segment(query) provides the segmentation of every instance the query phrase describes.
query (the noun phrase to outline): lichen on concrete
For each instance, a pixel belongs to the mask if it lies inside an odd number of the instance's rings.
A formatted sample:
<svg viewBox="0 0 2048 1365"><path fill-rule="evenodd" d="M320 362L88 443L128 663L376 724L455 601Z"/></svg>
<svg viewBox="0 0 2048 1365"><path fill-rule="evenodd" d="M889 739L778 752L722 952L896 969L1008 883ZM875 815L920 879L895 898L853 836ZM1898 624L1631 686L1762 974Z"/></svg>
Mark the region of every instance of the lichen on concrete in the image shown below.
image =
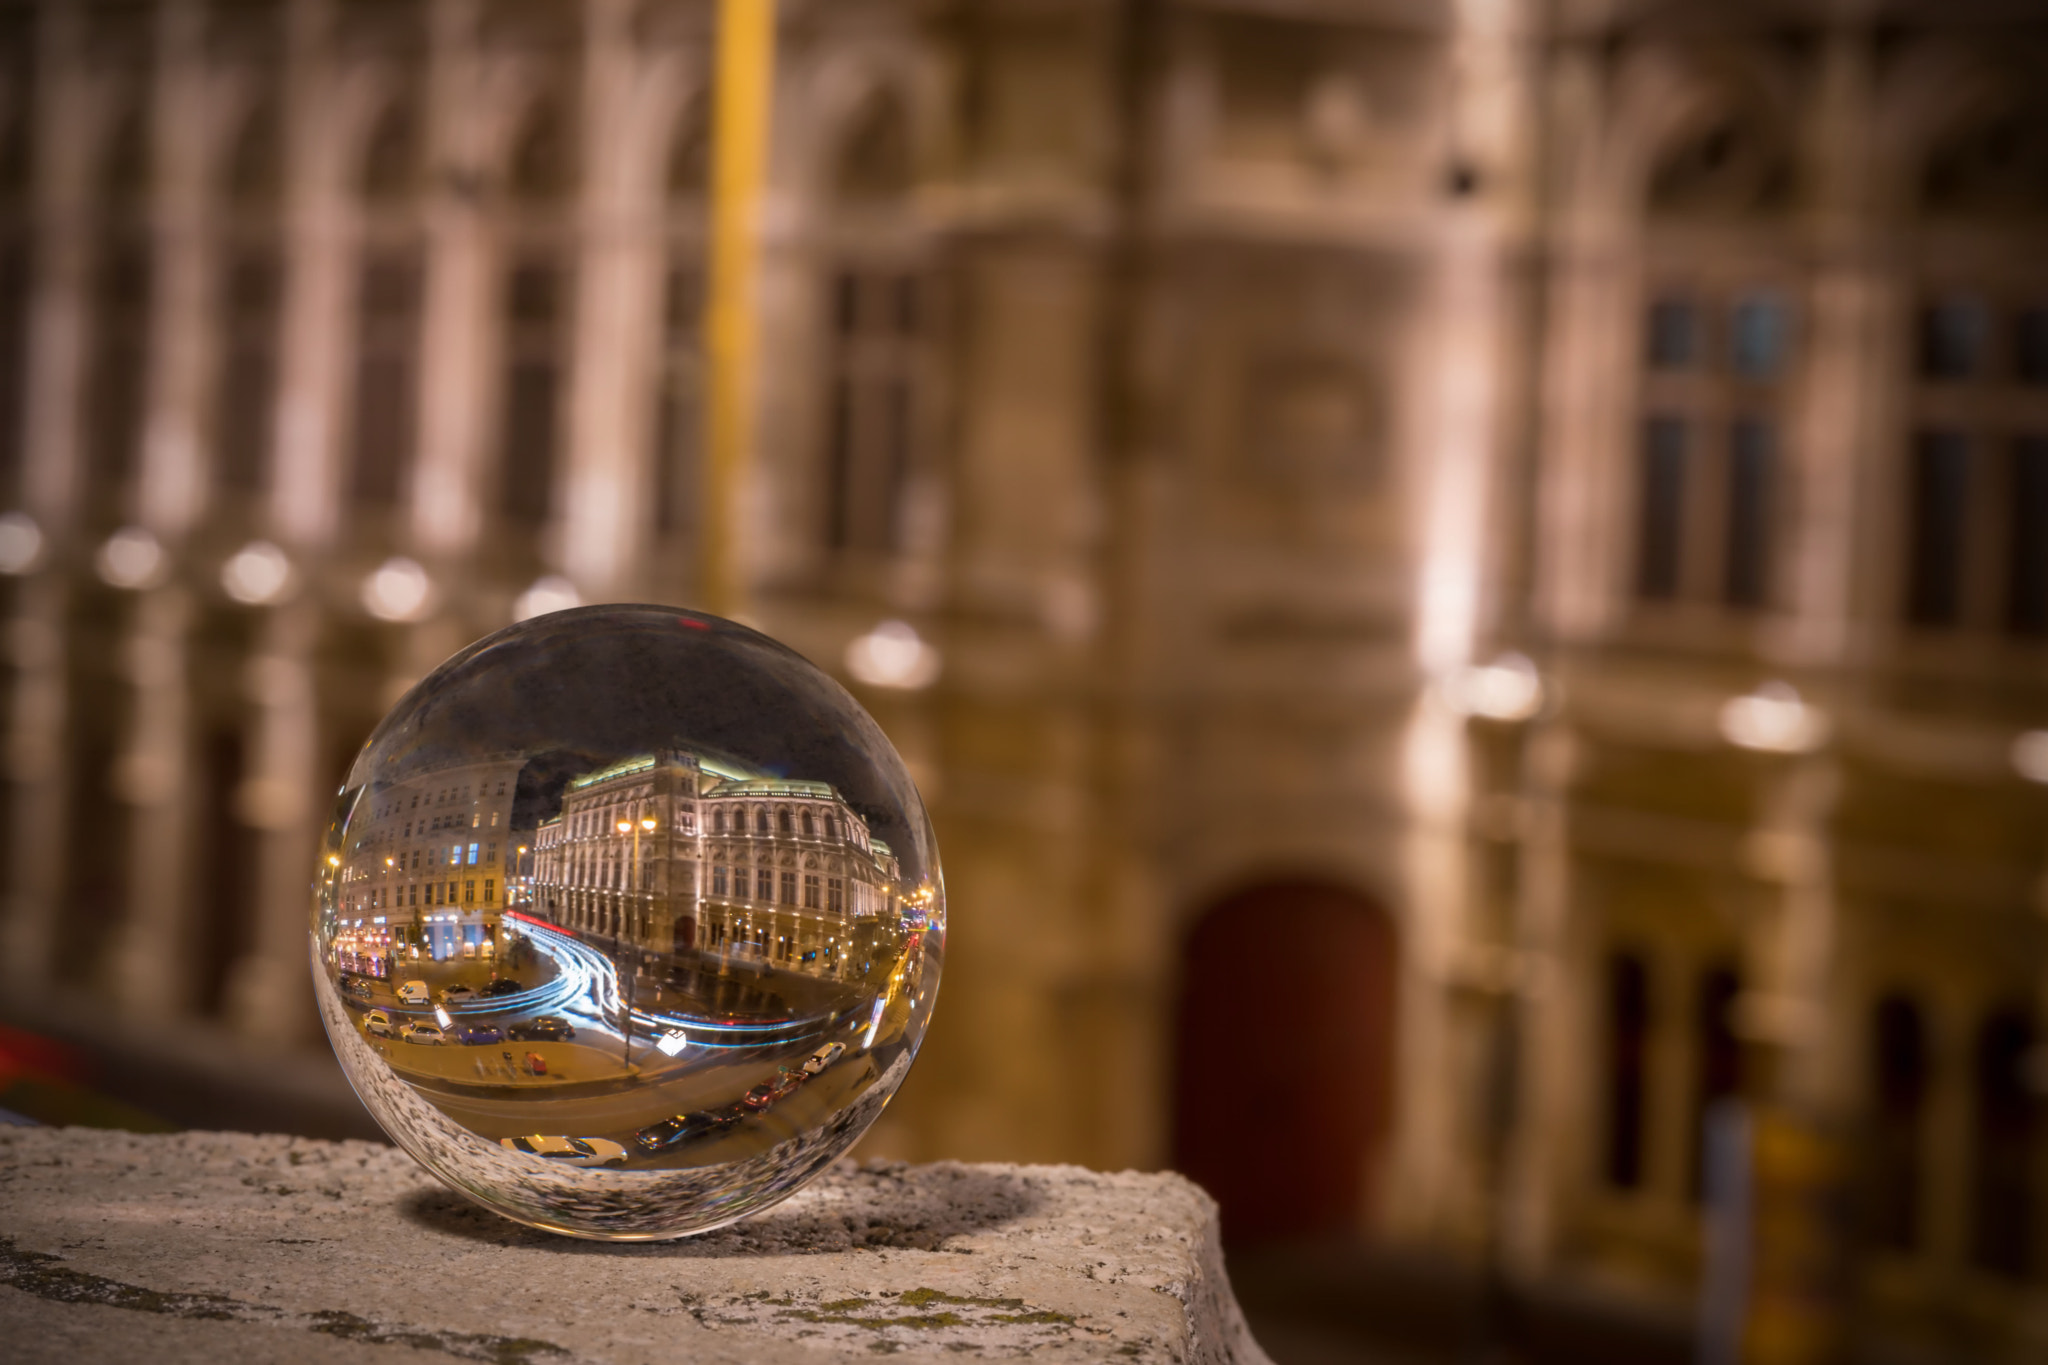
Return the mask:
<svg viewBox="0 0 2048 1365"><path fill-rule="evenodd" d="M0 1129L0 1340L20 1362L146 1357L155 1365L190 1362L480 1360L514 1365L811 1362L889 1354L909 1358L1020 1357L1057 1361L1264 1362L1239 1315L1217 1252L1213 1204L1174 1175L1100 1174L1069 1167L838 1165L783 1204L751 1220L680 1242L608 1245L569 1241L501 1220L446 1191L398 1151L369 1144L203 1133L151 1136L82 1130Z"/></svg>

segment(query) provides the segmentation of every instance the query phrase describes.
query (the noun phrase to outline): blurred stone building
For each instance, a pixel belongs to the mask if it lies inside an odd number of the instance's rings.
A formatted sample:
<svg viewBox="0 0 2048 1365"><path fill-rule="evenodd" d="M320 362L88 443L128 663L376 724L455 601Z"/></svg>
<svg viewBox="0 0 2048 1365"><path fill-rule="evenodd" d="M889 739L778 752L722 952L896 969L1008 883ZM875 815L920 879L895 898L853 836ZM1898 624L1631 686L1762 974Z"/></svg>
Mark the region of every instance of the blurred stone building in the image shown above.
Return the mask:
<svg viewBox="0 0 2048 1365"><path fill-rule="evenodd" d="M907 621L943 669L867 670L859 689L911 761L937 820L959 916L939 1028L871 1151L1186 1167L1213 1184L1239 1232L1346 1231L1502 1250L1524 1273L1584 1276L1678 1302L1698 1274L1702 1116L1741 1093L1859 1124L1871 1320L1992 1350L2041 1313L2048 1207L2039 1080L2048 631L2048 26L2025 4L1428 0L783 0L763 245L760 447L737 526L753 620L832 668ZM18 999L91 1000L108 1021L179 1017L308 1047L302 903L324 796L385 704L451 650L525 612L608 598L691 600L711 7L702 0L169 0L0 6L0 567L7 568L4 966Z"/></svg>

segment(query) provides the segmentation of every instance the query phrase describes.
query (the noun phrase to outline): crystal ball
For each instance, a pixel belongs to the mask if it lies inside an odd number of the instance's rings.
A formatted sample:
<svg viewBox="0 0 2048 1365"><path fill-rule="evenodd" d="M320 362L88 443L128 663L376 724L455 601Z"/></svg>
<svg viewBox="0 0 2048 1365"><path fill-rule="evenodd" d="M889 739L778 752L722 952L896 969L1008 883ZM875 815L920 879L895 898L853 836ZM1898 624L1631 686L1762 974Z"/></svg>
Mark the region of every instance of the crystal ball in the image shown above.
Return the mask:
<svg viewBox="0 0 2048 1365"><path fill-rule="evenodd" d="M498 1214L563 1234L616 1241L669 1238L712 1229L777 1203L849 1149L903 1082L932 1014L944 956L946 910L937 849L922 803L900 757L867 712L829 676L783 645L733 622L676 608L615 604L560 612L518 623L465 648L408 692L374 731L340 789L316 868L309 950L319 1011L346 1075L389 1137L447 1184Z"/></svg>

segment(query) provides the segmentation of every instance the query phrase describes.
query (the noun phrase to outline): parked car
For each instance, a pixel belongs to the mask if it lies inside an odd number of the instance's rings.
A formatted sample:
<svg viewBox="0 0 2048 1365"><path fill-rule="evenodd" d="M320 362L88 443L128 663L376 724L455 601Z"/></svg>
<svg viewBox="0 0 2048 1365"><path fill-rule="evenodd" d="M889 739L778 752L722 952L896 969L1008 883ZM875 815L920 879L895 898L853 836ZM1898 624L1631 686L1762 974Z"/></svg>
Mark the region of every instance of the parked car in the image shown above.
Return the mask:
<svg viewBox="0 0 2048 1365"><path fill-rule="evenodd" d="M523 983L511 978L501 978L486 984L478 993L479 997L488 999L521 993L528 989Z"/></svg>
<svg viewBox="0 0 2048 1365"><path fill-rule="evenodd" d="M635 1134L636 1142L647 1152L661 1152L698 1138L726 1131L741 1120L747 1111L739 1105L724 1108L677 1115L642 1129Z"/></svg>
<svg viewBox="0 0 2048 1365"><path fill-rule="evenodd" d="M505 1041L505 1036L502 1030L494 1025L482 1024L469 1026L458 1031L457 1038L461 1044L474 1046L479 1045L499 1044Z"/></svg>
<svg viewBox="0 0 2048 1365"><path fill-rule="evenodd" d="M381 1009L372 1009L365 1014L364 1021L365 1032L371 1036L390 1038L395 1034L389 1013Z"/></svg>
<svg viewBox="0 0 2048 1365"><path fill-rule="evenodd" d="M573 1040L576 1036L574 1028L559 1016L541 1016L528 1021L511 1025L507 1032L512 1039L523 1041L560 1041Z"/></svg>
<svg viewBox="0 0 2048 1365"><path fill-rule="evenodd" d="M808 1077L804 1070L784 1067L773 1077L757 1085L748 1091L742 1102L750 1110L764 1110L797 1090Z"/></svg>
<svg viewBox="0 0 2048 1365"><path fill-rule="evenodd" d="M583 1167L599 1166L622 1167L628 1154L620 1143L600 1138L582 1138L553 1135L535 1135L501 1139L501 1147L569 1165Z"/></svg>
<svg viewBox="0 0 2048 1365"><path fill-rule="evenodd" d="M450 1005L469 1002L476 998L476 992L470 987L459 984L445 988L439 995L443 1004Z"/></svg>
<svg viewBox="0 0 2048 1365"><path fill-rule="evenodd" d="M802 1063L802 1069L807 1075L815 1076L840 1059L846 1051L845 1044L834 1041L821 1046Z"/></svg>
<svg viewBox="0 0 2048 1365"><path fill-rule="evenodd" d="M401 1027L399 1035L402 1040L408 1043L423 1045L442 1045L446 1043L446 1035L438 1025L430 1023L409 1022Z"/></svg>
<svg viewBox="0 0 2048 1365"><path fill-rule="evenodd" d="M395 992L397 999L403 1004L425 1006L432 1002L426 982L418 980L410 980L401 984Z"/></svg>

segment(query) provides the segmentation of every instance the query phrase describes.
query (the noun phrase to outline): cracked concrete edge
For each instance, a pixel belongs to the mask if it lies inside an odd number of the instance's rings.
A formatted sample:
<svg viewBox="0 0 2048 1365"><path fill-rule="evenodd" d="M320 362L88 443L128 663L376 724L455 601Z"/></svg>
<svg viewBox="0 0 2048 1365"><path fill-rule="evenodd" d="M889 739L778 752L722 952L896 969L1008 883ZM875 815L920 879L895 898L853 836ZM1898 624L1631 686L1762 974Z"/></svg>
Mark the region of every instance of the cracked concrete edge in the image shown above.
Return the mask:
<svg viewBox="0 0 2048 1365"><path fill-rule="evenodd" d="M191 1340L192 1359L217 1359L198 1343L237 1333L243 1359L464 1359L538 1365L570 1358L612 1361L814 1361L890 1352L926 1358L1031 1356L1054 1360L1120 1359L1264 1365L1224 1275L1212 1201L1180 1176L1090 1172L1078 1168L840 1163L780 1210L683 1243L650 1244L606 1262L562 1254L563 1243L463 1205L397 1152L364 1144L192 1133L153 1138L78 1130L15 1130L0 1138L0 1228L17 1238L0 1264L0 1321L94 1344L84 1358L125 1356L141 1319L161 1326L168 1361L172 1338ZM432 1297L389 1292L409 1274L459 1277L477 1302L451 1316ZM559 1302L537 1303L517 1285L554 1283ZM685 1300L660 1308L662 1285L673 1283Z"/></svg>

